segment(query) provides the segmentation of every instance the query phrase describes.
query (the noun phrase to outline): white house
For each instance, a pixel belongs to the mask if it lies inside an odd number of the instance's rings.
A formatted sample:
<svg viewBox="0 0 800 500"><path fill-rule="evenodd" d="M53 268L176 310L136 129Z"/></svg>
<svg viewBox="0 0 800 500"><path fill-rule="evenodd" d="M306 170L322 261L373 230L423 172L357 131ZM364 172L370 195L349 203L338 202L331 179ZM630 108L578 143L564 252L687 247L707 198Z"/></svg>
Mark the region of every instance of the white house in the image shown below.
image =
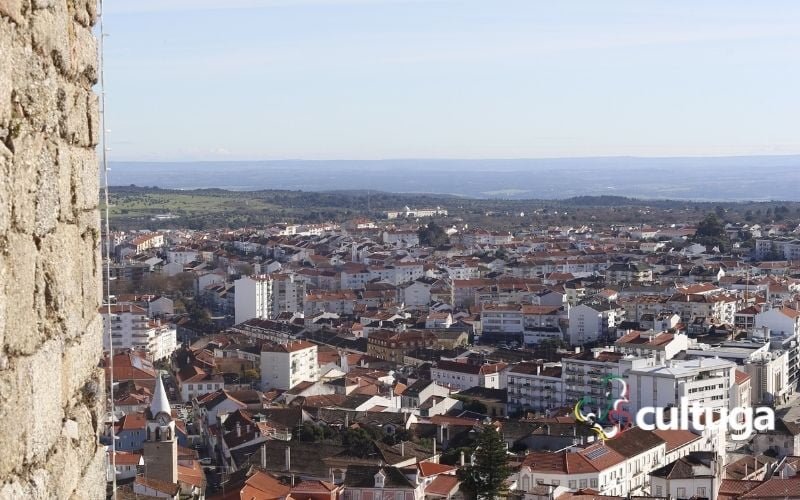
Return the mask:
<svg viewBox="0 0 800 500"><path fill-rule="evenodd" d="M441 385L449 387L459 391L475 387L482 387L498 389L505 388L506 381L505 372L508 366L504 363L489 363L479 365L456 361L440 360L431 370L431 380Z"/></svg>
<svg viewBox="0 0 800 500"><path fill-rule="evenodd" d="M568 315L569 319L568 334L569 342L573 345L579 345L596 340L615 331L616 327L622 320L624 316L624 309L619 308L615 303L600 301L577 305L569 309Z"/></svg>
<svg viewBox="0 0 800 500"><path fill-rule="evenodd" d="M319 371L317 357L317 346L306 341L291 341L285 344L263 344L261 355L261 381L263 390L272 389L288 390L305 381L316 382L319 378Z"/></svg>
<svg viewBox="0 0 800 500"><path fill-rule="evenodd" d="M768 304L764 304L765 310L755 315L755 328L757 329L765 327L777 334L781 332L788 334L800 334L800 311L787 307L769 308Z"/></svg>
<svg viewBox="0 0 800 500"><path fill-rule="evenodd" d="M154 361L168 358L177 349L177 341L176 328L168 324L162 324L159 320L154 321L149 318L146 310L135 305L127 304L123 305L102 306L97 310L102 316L105 329L110 328L113 341L113 348L115 352L131 349L146 353L149 360ZM103 335L103 347L105 351L111 351L111 346L108 336Z"/></svg>

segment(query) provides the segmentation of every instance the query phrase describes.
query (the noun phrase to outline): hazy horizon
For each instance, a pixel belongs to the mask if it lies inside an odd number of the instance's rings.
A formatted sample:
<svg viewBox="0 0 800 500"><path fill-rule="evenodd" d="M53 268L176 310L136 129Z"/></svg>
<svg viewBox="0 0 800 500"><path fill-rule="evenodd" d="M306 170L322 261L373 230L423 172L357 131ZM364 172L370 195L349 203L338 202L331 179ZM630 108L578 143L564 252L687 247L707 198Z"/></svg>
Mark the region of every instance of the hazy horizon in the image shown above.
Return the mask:
<svg viewBox="0 0 800 500"><path fill-rule="evenodd" d="M219 161L185 162L113 162L109 180L111 185L155 186L176 189L219 188L233 190L281 189L311 191L370 190L400 193L428 193L483 198L532 199L558 199L590 195L609 195L656 199L697 200L775 200L800 201L800 155L656 158L615 157L535 159L431 159Z"/></svg>

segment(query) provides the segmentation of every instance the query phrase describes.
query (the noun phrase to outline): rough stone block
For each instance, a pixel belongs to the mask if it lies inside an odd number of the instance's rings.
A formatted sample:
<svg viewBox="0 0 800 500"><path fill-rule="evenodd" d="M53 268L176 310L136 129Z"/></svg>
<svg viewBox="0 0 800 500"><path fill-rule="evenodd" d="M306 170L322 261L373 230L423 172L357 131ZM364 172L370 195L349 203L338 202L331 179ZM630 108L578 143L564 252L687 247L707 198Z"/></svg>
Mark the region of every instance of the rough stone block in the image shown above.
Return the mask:
<svg viewBox="0 0 800 500"><path fill-rule="evenodd" d="M64 355L60 368L62 383L62 399L66 401L75 398L83 389L86 383L98 374L97 364L102 353L101 321L98 316L98 320L92 323L84 334L65 344Z"/></svg>
<svg viewBox="0 0 800 500"><path fill-rule="evenodd" d="M4 340L6 326L7 310L7 299L4 288L0 285L0 372L7 369L8 360L6 356L3 352ZM5 254L2 248L0 248L0 284L3 284L7 282L7 278L6 259ZM2 240L0 240L0 246L3 246Z"/></svg>
<svg viewBox="0 0 800 500"><path fill-rule="evenodd" d="M10 178L9 192L11 196L11 209L12 217L11 224L21 231L27 233L32 233L35 225L35 211L38 167L44 142L43 137L25 133L15 141L16 152L13 163L9 169L9 173L13 172Z"/></svg>
<svg viewBox="0 0 800 500"><path fill-rule="evenodd" d="M68 17L65 3L59 2L54 4L53 8L34 11L31 16L31 30L34 49L44 56L52 58L52 62L59 71L66 73L71 66L71 54L69 40L69 27L72 22Z"/></svg>
<svg viewBox="0 0 800 500"><path fill-rule="evenodd" d="M101 125L99 109L100 105L99 97L93 94L88 97L89 119L90 142L89 146L93 148L99 145L101 133Z"/></svg>
<svg viewBox="0 0 800 500"><path fill-rule="evenodd" d="M77 225L62 224L52 233L42 239L40 252L41 270L44 280L45 307L47 312L45 319L45 327L52 336L57 334L66 340L82 334L84 325L82 306L83 300L82 283L82 242ZM68 253L63 249L76 249Z"/></svg>
<svg viewBox="0 0 800 500"><path fill-rule="evenodd" d="M26 428L26 460L30 463L41 463L45 461L49 450L53 447L60 437L63 417L62 392L62 375L60 371L46 368L61 365L61 355L63 343L60 339L52 339L45 343L32 355L19 360L18 372L27 377L30 381L32 405L28 409L29 415L35 415L37 418L29 418L20 423Z"/></svg>
<svg viewBox="0 0 800 500"><path fill-rule="evenodd" d="M70 155L70 148L63 146L59 146L56 159L58 165L59 177L54 181L57 183L59 196L59 221L63 223L75 223L76 219L76 212L73 208L72 201L71 183L72 181L71 177L72 165Z"/></svg>
<svg viewBox="0 0 800 500"><path fill-rule="evenodd" d="M30 408L32 404L32 396L31 381L17 370L18 360L11 358L7 369L0 372L0 421L7 422L14 422L14 425L6 425L0 426L0 440L3 444L3 448L0 454L0 477L6 478L21 468L25 457L25 443L26 439L24 422L30 419ZM24 497L6 497L0 494L0 498L26 498Z"/></svg>
<svg viewBox="0 0 800 500"><path fill-rule="evenodd" d="M23 0L0 0L0 16L5 16L11 18L14 22L19 23L23 20L22 14L22 10Z"/></svg>
<svg viewBox="0 0 800 500"><path fill-rule="evenodd" d="M98 448L91 461L84 470L84 474L70 499L72 500L99 499L105 498L105 452L102 448Z"/></svg>
<svg viewBox="0 0 800 500"><path fill-rule="evenodd" d="M85 210L94 210L98 207L99 187L99 176L97 172L98 165L96 156L93 150L80 148L72 148L71 152L72 172L72 183L76 198L76 209L80 211Z"/></svg>
<svg viewBox="0 0 800 500"><path fill-rule="evenodd" d="M10 232L7 238L6 268L6 280L1 284L5 287L6 305L6 318L4 342L7 351L9 355L28 354L33 353L42 341L44 334L37 327L38 319L35 308L35 294L33 285L36 281L36 258L37 250L32 236Z"/></svg>
<svg viewBox="0 0 800 500"><path fill-rule="evenodd" d="M77 74L85 88L89 88L97 82L98 78L98 53L97 41L90 28L78 25L74 26L73 35L70 40L71 62L70 72L76 76Z"/></svg>
<svg viewBox="0 0 800 500"><path fill-rule="evenodd" d="M85 91L75 84L64 88L63 92L60 96L60 102L59 107L61 114L59 121L60 135L63 138L70 144L78 145L86 147L90 147L91 139L89 108Z"/></svg>
<svg viewBox="0 0 800 500"><path fill-rule="evenodd" d="M7 23L0 20L0 52L3 56L0 59L0 134L7 133L7 128L10 121L12 108L11 104L12 82L13 68L14 58L9 55L12 53L12 46L14 31L12 27ZM0 0L0 13L2 10L3 0Z"/></svg>
<svg viewBox="0 0 800 500"><path fill-rule="evenodd" d="M11 205L11 196L9 182L2 182L0 185L0 239L4 237L9 228L10 223ZM3 155L3 146L0 144L0 178L5 179L9 179L9 175L10 157Z"/></svg>
<svg viewBox="0 0 800 500"><path fill-rule="evenodd" d="M38 183L36 193L35 234L41 237L55 229L59 214L60 206L60 195L59 184L52 181L60 177L60 166L56 159L55 147L50 144L41 149L38 161Z"/></svg>

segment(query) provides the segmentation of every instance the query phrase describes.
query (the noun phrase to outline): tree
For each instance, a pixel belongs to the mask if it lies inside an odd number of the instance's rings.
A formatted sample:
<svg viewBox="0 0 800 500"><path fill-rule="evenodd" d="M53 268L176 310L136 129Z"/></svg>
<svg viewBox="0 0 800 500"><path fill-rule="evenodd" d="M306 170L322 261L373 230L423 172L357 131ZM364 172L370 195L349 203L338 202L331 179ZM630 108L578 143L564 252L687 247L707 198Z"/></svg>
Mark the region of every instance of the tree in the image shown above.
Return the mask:
<svg viewBox="0 0 800 500"><path fill-rule="evenodd" d="M342 439L342 443L347 450L348 454L359 457L364 458L374 453L374 444L372 438L368 432L360 427L355 429L347 429L344 433Z"/></svg>
<svg viewBox="0 0 800 500"><path fill-rule="evenodd" d="M306 422L301 425L299 436L299 440L309 442L316 442L321 440L323 436L323 432L320 427L311 422Z"/></svg>
<svg viewBox="0 0 800 500"><path fill-rule="evenodd" d="M492 499L497 498L511 472L507 464L507 453L505 445L501 436L493 426L487 425L479 436L475 453L475 463L460 470L459 474L467 491L472 491L477 499Z"/></svg>
<svg viewBox="0 0 800 500"><path fill-rule="evenodd" d="M694 242L704 245L710 248L718 247L722 253L730 246L729 239L722 223L716 214L710 213L699 223L693 239Z"/></svg>
<svg viewBox="0 0 800 500"><path fill-rule="evenodd" d="M431 222L426 226L421 227L418 231L418 236L420 243L420 245L427 246L437 247L445 245L449 242L449 237L442 227L434 222Z"/></svg>

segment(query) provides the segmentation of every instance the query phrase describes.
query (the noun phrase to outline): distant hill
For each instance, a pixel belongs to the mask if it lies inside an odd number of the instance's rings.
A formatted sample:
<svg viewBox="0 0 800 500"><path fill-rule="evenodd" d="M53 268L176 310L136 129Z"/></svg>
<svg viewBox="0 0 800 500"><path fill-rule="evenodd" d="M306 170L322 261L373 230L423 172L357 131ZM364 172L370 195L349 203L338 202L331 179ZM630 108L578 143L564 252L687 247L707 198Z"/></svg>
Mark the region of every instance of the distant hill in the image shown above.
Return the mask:
<svg viewBox="0 0 800 500"><path fill-rule="evenodd" d="M425 193L489 199L575 199L576 203L584 196L610 196L609 203L615 203L625 198L713 201L768 200L800 201L800 156L750 156L745 157L677 158L639 158L627 157L495 160L416 160L334 161L291 160L279 161L155 163L139 162L113 162L110 174L111 185L135 185L177 189L216 188L241 191L271 189L368 194L375 191L398 193Z"/></svg>

